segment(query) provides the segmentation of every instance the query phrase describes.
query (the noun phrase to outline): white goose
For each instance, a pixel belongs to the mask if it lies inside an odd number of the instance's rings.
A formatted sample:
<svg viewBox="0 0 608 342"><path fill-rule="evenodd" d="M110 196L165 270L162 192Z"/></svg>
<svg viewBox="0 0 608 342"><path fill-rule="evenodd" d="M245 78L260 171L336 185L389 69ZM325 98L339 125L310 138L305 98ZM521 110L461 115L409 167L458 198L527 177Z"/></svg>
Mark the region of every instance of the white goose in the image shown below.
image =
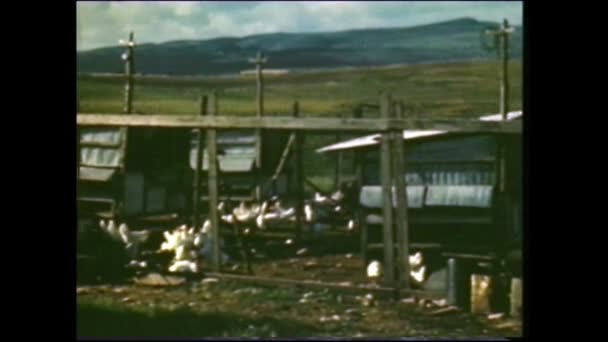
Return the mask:
<svg viewBox="0 0 608 342"><path fill-rule="evenodd" d="M187 260L178 260L173 263L169 268L170 273L171 272L185 272L198 273L199 271L198 264L195 262Z"/></svg>

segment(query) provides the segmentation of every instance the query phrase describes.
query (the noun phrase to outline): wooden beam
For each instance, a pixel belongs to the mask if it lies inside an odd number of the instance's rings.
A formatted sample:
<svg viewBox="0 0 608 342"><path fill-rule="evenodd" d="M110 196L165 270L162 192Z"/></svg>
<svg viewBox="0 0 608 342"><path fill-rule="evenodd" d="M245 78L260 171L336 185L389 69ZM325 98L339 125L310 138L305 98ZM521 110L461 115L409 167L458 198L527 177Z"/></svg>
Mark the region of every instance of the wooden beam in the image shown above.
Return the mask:
<svg viewBox="0 0 608 342"><path fill-rule="evenodd" d="M395 276L393 240L393 219L392 196L391 190L392 186L391 138L391 133L384 133L381 145L380 170L382 188L383 208L383 232L384 254L384 280L386 284L393 284L395 280ZM387 119L391 117L392 108L392 100L390 94L383 93L380 100L380 111L381 118Z"/></svg>
<svg viewBox="0 0 608 342"><path fill-rule="evenodd" d="M302 228L302 223L304 200L304 181L302 157L302 142L303 138L301 133L294 132L295 137L294 148L295 173L296 189L296 231L295 235L297 239L301 236ZM293 105L293 114L294 118L299 118L300 114L299 109L299 104L296 100Z"/></svg>
<svg viewBox="0 0 608 342"><path fill-rule="evenodd" d="M213 241L213 247L212 245L214 260L213 267L215 271L219 272L221 269L221 254L220 252L218 206L218 174L217 155L216 130L210 127L207 131L208 172L209 211L209 213L211 224L211 230ZM217 93L213 92L210 97L209 100L208 116L212 116L217 114L218 103L217 102Z"/></svg>
<svg viewBox="0 0 608 342"><path fill-rule="evenodd" d="M401 287L408 289L410 286L409 243L408 210L408 203L405 178L406 171L405 160L405 151L401 131L396 131L392 133L393 138L392 141L393 176L396 195L396 216L397 244L401 247L397 249L397 265L399 272L398 278ZM403 103L393 103L397 119L403 117Z"/></svg>
<svg viewBox="0 0 608 342"><path fill-rule="evenodd" d="M148 127L199 128L230 129L239 129L254 128L299 131L333 132L338 131L367 132L378 132L403 129L424 130L442 130L458 132L489 132L522 133L522 121L497 122L462 119L413 119L363 118L359 119L345 118L300 117L296 119L291 116L254 117L232 116L211 116L175 115L142 115L132 116L117 114L77 114L77 122L78 126L115 126Z"/></svg>
<svg viewBox="0 0 608 342"><path fill-rule="evenodd" d="M196 129L195 133L197 141L197 145L194 178L193 183L192 222L193 225L197 230L200 226L200 177L202 166L203 155L202 138L202 133L201 129ZM202 95L200 99L200 115L203 116L207 114L207 106L208 100L206 95Z"/></svg>

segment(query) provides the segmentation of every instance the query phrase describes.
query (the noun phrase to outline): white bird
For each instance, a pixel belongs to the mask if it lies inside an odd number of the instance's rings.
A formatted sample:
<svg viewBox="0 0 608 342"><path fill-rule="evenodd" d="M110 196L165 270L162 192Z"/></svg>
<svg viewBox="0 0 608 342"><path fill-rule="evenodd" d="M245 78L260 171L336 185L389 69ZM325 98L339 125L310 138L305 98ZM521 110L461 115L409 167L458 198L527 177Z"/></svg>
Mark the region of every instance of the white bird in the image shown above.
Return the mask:
<svg viewBox="0 0 608 342"><path fill-rule="evenodd" d="M128 227L125 223L121 223L119 227L119 232L122 239L125 244L133 243L138 244L145 243L149 236L149 231L129 231Z"/></svg>
<svg viewBox="0 0 608 342"><path fill-rule="evenodd" d="M314 200L315 202L323 204L329 203L332 201L327 197L322 195L318 192L316 192L315 195Z"/></svg>
<svg viewBox="0 0 608 342"><path fill-rule="evenodd" d="M417 270L411 270L410 273L411 277L419 284L420 284L424 281L426 269L426 266L422 266Z"/></svg>
<svg viewBox="0 0 608 342"><path fill-rule="evenodd" d="M354 231L356 227L355 221L352 219L351 218L348 222L347 227L348 231Z"/></svg>
<svg viewBox="0 0 608 342"><path fill-rule="evenodd" d="M305 221L309 223L313 222L314 219L315 221L315 217L313 209L311 204L307 203L304 207Z"/></svg>
<svg viewBox="0 0 608 342"><path fill-rule="evenodd" d="M383 273L383 269L382 265L379 261L375 260L374 260L369 263L369 264L367 268L367 276L370 278L379 278Z"/></svg>
<svg viewBox="0 0 608 342"><path fill-rule="evenodd" d="M201 233L204 234L209 234L211 231L211 221L212 220L208 219L203 223L203 225L201 229Z"/></svg>
<svg viewBox="0 0 608 342"><path fill-rule="evenodd" d="M109 220L109 221L105 228L106 228L106 232L110 235L111 238L118 241L122 241L122 238L118 230L114 221L115 220Z"/></svg>
<svg viewBox="0 0 608 342"><path fill-rule="evenodd" d="M259 206L253 205L251 207L247 207L246 203L243 201L241 201L239 207L233 209L233 214L238 221L241 222L248 222L256 218L259 212L260 208Z"/></svg>
<svg viewBox="0 0 608 342"><path fill-rule="evenodd" d="M199 269L197 264L198 263L187 260L178 260L180 261L175 261L169 268L170 273L171 272L187 272L198 273Z"/></svg>
<svg viewBox="0 0 608 342"><path fill-rule="evenodd" d="M344 194L340 189L333 194L331 195L331 199L335 202L339 202L344 198Z"/></svg>

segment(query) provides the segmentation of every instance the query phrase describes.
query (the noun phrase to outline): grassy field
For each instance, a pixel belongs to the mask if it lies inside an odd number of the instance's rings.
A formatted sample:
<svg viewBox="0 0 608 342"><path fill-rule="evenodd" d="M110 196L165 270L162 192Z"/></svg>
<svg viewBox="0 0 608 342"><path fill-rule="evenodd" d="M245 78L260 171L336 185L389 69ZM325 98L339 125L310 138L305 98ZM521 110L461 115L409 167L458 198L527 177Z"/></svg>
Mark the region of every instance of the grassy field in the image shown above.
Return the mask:
<svg viewBox="0 0 608 342"><path fill-rule="evenodd" d="M435 65L418 65L395 68L369 69L275 76L266 76L265 99L265 111L267 115L291 115L292 102L299 101L302 116L336 116L342 114L350 115L352 106L357 103L378 103L379 94L383 91L390 91L395 99L404 101L407 115L425 116L474 117L498 112L499 90L498 62L473 62ZM199 110L198 97L215 89L219 92L219 112L225 115L255 115L255 81L252 77L232 78L220 78L154 77L137 77L134 94L134 111L147 114L197 114ZM116 76L79 76L78 83L81 113L120 113L122 109L124 78ZM304 147L304 166L306 175L313 178L322 187L330 189L334 165L333 156L315 154L315 149L336 141L336 136L320 135L308 135ZM522 109L522 64L513 60L510 65L511 110ZM349 175L350 155L346 154L343 172ZM375 118L378 111L368 111L364 115ZM355 136L343 135L342 140Z"/></svg>
<svg viewBox="0 0 608 342"><path fill-rule="evenodd" d="M360 102L377 103L381 91L390 91L395 99L403 100L410 115L454 116L469 117L487 113L497 113L499 96L498 63L479 62L437 65L419 65L395 68L371 69L276 76L266 76L265 110L268 115L289 115L292 103L298 99L303 115L320 116L331 116L343 113L350 114L350 110L343 108ZM148 114L198 114L198 96L216 89L220 96L219 112L226 115L255 115L255 80L250 77L228 79L224 78L170 78L149 76L136 79L134 95L134 110ZM122 109L124 78L120 77L80 76L78 82L81 113L120 113ZM520 62L510 62L511 109L521 109L522 67Z"/></svg>

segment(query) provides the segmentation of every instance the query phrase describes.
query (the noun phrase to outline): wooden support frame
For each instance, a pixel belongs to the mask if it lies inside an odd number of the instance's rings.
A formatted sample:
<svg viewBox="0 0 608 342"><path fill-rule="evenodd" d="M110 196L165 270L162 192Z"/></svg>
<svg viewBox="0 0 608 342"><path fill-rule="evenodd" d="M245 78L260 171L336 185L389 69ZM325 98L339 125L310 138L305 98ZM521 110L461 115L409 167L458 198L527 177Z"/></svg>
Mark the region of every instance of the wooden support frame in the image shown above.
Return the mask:
<svg viewBox="0 0 608 342"><path fill-rule="evenodd" d="M392 196L391 190L392 188L392 169L391 146L391 132L382 133L382 141L380 149L380 174L382 187L383 219L384 266L384 283L394 285L395 277L393 235L393 219ZM380 114L382 118L387 119L392 116L392 99L390 94L386 93L381 95L380 104Z"/></svg>
<svg viewBox="0 0 608 342"><path fill-rule="evenodd" d="M392 138L393 177L396 194L396 215L397 242L398 246L397 251L397 266L399 273L398 278L400 286L407 289L410 288L410 281L409 276L410 272L409 257L409 235L408 212L408 201L407 197L405 176L406 172L404 144L401 131L396 131L392 133ZM403 103L393 103L395 113L397 118L403 118Z"/></svg>
<svg viewBox="0 0 608 342"><path fill-rule="evenodd" d="M196 151L196 155L194 175L193 180L192 217L192 222L193 226L197 229L199 228L201 223L200 220L200 178L202 167L203 154L202 139L202 129L195 129L195 135L197 140ZM206 95L202 95L200 99L200 115L202 116L207 115L207 109L208 99Z"/></svg>
<svg viewBox="0 0 608 342"><path fill-rule="evenodd" d="M304 201L304 179L302 170L303 166L302 161L302 137L301 133L293 132L294 138L294 154L295 168L294 168L296 184L296 227L295 234L296 238L300 238L302 231L302 224ZM293 114L294 118L299 118L299 102L295 101L293 105Z"/></svg>
<svg viewBox="0 0 608 342"><path fill-rule="evenodd" d="M212 128L207 128L207 135L208 169L208 181L209 203L209 213L211 224L211 230L213 241L213 247L212 245L214 260L213 267L215 271L219 272L221 269L221 259L219 226L218 207L218 175L216 130ZM215 92L209 96L209 102L208 115L212 116L216 115L218 110L217 93Z"/></svg>
<svg viewBox="0 0 608 342"><path fill-rule="evenodd" d="M422 130L441 130L457 132L489 132L522 133L522 123L518 121L497 122L468 119L414 119L362 118L358 119L348 118L341 118L301 117L296 118L292 116L250 117L220 116L166 115L144 115L130 116L118 114L77 114L77 122L78 126L108 126L190 128L237 129L249 129L256 128L277 130L321 132L348 131L353 132L385 132L391 130L403 130L407 129Z"/></svg>

